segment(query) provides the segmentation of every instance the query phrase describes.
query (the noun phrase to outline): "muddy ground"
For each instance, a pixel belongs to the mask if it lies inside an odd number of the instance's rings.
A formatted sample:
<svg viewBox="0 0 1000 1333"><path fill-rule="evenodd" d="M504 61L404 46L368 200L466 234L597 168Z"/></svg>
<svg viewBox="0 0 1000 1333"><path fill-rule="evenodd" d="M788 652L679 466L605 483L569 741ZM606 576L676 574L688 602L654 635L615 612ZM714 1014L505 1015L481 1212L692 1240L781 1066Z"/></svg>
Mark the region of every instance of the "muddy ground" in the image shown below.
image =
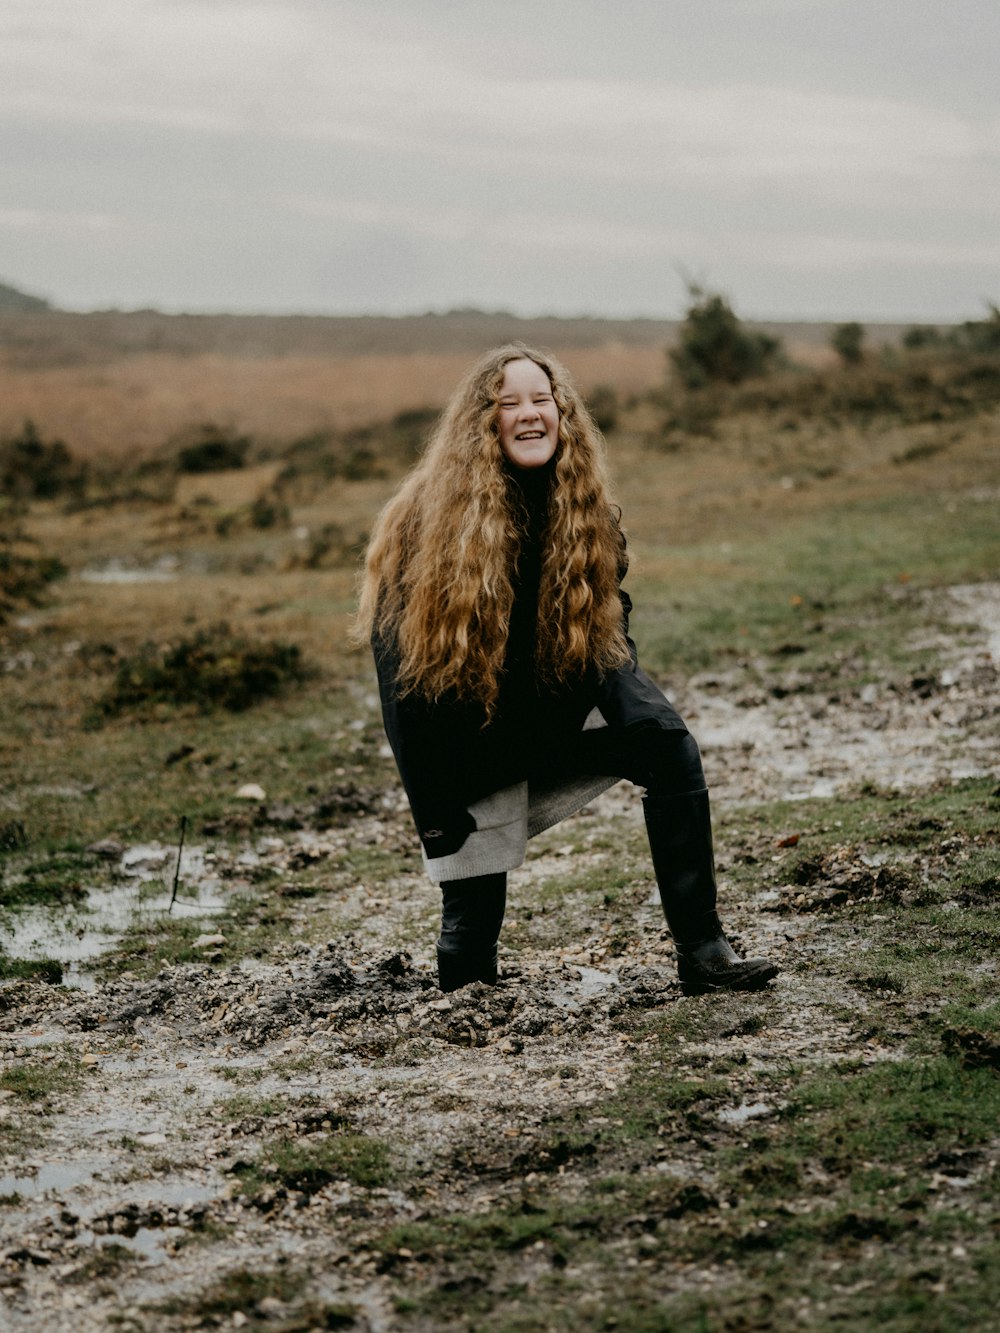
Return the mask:
<svg viewBox="0 0 1000 1333"><path fill-rule="evenodd" d="M197 961L164 966L153 976L88 972L98 947L115 948L80 916L63 922L68 985L9 981L0 994L0 1050L7 1069L68 1069L66 1085L27 1105L9 1090L0 1107L13 1147L0 1171L0 1324L13 1330L169 1329L190 1327L333 1328L534 1327L556 1258L544 1238L504 1249L495 1279L464 1270L451 1253L404 1244L395 1228L444 1216L485 1217L541 1192L565 1209L592 1205L594 1160L664 1185L668 1218L731 1206L718 1193L712 1159L719 1142L776 1113L760 1077L783 1061L805 1068L893 1056L866 1032L866 1002L830 961L865 947L852 920L814 910L816 894L878 881L878 864L845 845L838 870L812 889L784 882L782 842L795 840L794 817L751 838L728 829L727 808L767 800L829 796L869 785L906 791L977 775L1000 776L1000 584L939 593L943 637L950 621L975 626L934 675L842 695L797 686L792 662L778 693L718 674L690 679L677 701L702 743L717 802L717 840L727 924L740 948L777 957L782 975L760 996L683 999L647 869L626 890L629 931L617 934L585 891L570 939L534 903L551 883L588 884L617 869L617 845L639 838L637 793L624 783L534 845L528 863L512 877L502 983L442 997L432 969L435 891L419 874L408 817L396 789L366 795L361 813L317 830L259 802L244 847L198 843L181 864L185 892L203 886ZM673 1132L666 1112L659 1154L630 1161L627 1140L614 1144L616 1093L629 1083L650 1015L707 1006L714 1017L709 1033L696 1024L666 1057L688 1082L720 1052L729 1059L728 1090L706 1113L700 1133ZM646 1240L658 1223L644 1214L596 1230L604 1259L570 1263L578 1327L613 1327L601 1264L617 1263L623 1289L637 1276L664 1295L722 1293L734 1276L731 1262L667 1257ZM279 896L291 868L315 869L339 930L315 939L318 897L283 896L280 932L261 957L230 958L220 907L264 882ZM173 848L107 848L134 907L152 878L162 897L144 898L146 912L161 910L173 869ZM466 1283L471 1314L407 1303L407 1295ZM377 852L371 874L343 868L346 847ZM767 1327L808 1326L820 1317L806 1305ZM759 871L735 893L726 872L751 861ZM939 1191L959 1190L961 1172L941 1166ZM59 957L59 927L50 921L47 953ZM289 1145L305 1152L296 1165L280 1156ZM491 1305L506 1310L505 1322L488 1322ZM199 910L183 896L175 914Z"/></svg>

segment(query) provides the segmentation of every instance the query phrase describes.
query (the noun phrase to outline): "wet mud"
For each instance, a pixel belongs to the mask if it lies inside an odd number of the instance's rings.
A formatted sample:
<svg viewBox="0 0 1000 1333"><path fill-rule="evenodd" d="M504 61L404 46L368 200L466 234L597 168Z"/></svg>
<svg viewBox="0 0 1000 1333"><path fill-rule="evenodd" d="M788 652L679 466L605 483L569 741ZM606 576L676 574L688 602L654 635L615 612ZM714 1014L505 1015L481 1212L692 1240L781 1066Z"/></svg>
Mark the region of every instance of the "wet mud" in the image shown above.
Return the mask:
<svg viewBox="0 0 1000 1333"><path fill-rule="evenodd" d="M612 1221L588 1203L588 1168L598 1154L620 1172L640 1169L616 1136L615 1097L628 1086L647 1014L698 1012L682 994L650 879L636 888L629 933L614 938L599 917L566 943L533 924L512 933L499 985L441 995L432 965L435 892L419 874L399 793L345 787L298 811L258 803L238 814L241 849L189 847L183 863L184 915L198 924L202 960L163 965L154 976L94 971L137 914L165 913L176 849L107 847L93 851L118 865L120 883L89 901L89 913L29 909L8 920L4 947L19 958L43 953L66 964L63 986L29 978L0 983L0 1055L38 1094L1 1094L0 1323L14 1330L168 1329L205 1327L433 1329L435 1320L401 1320L399 1281L482 1282L438 1252L385 1242L393 1227L449 1212L480 1216L555 1181L578 1222L608 1242L644 1236L685 1215L726 1214L709 1159L714 1142L771 1118L779 1108L759 1094L759 1072L785 1060L818 1066L884 1054L865 1035L865 1010L881 983L876 975L842 979L828 961L858 944L836 909L861 901L914 902L936 874L936 861L975 850L966 839L891 864L848 844L818 857L786 838L780 869L762 857L752 888L727 902L729 933L741 950L777 955L784 970L764 993L713 998L711 1023L676 1041L677 1077L697 1080L706 1060L724 1053L730 1072L723 1090L711 1085L683 1117L666 1110L663 1156L640 1167L653 1178L642 1214ZM948 613L978 620L982 631L934 677L843 699L796 690L793 673L767 697L731 691L723 675L689 681L680 702L703 746L719 809L722 869L761 855L725 835L726 803L828 795L866 782L900 791L934 781L1000 772L998 709L1000 586L954 591ZM326 941L310 937L316 898L285 895L281 933L260 957L231 958L216 919L263 868L278 895L289 866L336 867L348 837L401 857L389 881L346 885L343 929ZM635 791L620 783L510 878L512 904L529 904L550 875L601 869L600 840L621 821L640 821ZM309 1272L311 1307L276 1280L262 1295L190 1304L230 1274ZM996 1042L971 1028L955 1027L946 1040L970 1067L998 1068ZM960 1180L977 1166L957 1161L940 1165L941 1180ZM710 1285L708 1273L691 1266L675 1281ZM523 1280L531 1282L531 1251L523 1252Z"/></svg>

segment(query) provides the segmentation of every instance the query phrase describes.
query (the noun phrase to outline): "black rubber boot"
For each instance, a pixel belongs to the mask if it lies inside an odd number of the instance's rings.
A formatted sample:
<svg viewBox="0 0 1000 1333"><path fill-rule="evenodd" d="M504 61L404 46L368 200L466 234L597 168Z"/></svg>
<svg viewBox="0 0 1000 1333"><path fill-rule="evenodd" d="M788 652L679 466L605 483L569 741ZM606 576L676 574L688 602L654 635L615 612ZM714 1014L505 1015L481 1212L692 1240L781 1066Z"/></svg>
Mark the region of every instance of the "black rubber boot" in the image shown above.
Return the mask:
<svg viewBox="0 0 1000 1333"><path fill-rule="evenodd" d="M483 982L490 985L496 985L498 977L498 947L494 945L491 952L479 954L468 952L451 952L438 946L437 951L438 983L441 992L452 992L475 982Z"/></svg>
<svg viewBox="0 0 1000 1333"><path fill-rule="evenodd" d="M478 981L495 986L498 978L498 941L506 905L506 874L498 873L442 883L442 926L437 948L439 987L443 992L450 992Z"/></svg>
<svg viewBox="0 0 1000 1333"><path fill-rule="evenodd" d="M679 795L643 798L643 807L655 875L667 924L676 945L680 985L687 996L723 989L748 990L760 989L778 973L778 966L762 958L741 960L726 940L716 910L717 896L709 798L707 790Z"/></svg>

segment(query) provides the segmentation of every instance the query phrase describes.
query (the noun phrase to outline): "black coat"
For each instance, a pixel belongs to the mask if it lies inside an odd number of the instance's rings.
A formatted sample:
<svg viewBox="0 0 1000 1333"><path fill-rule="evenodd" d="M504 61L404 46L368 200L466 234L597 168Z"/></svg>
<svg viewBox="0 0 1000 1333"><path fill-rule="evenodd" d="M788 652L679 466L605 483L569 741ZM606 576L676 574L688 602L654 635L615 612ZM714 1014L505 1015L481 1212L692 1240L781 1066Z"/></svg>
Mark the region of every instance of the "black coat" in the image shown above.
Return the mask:
<svg viewBox="0 0 1000 1333"><path fill-rule="evenodd" d="M490 725L483 727L484 714L481 705L446 698L434 703L415 692L401 694L398 682L399 658L394 644L375 636L372 643L378 675L384 726L427 858L433 859L455 853L476 826L469 805L524 779L544 767L545 755L558 755L570 735L579 732L595 706L608 726L625 729L653 726L671 730L686 729L683 721L650 678L639 667L635 645L627 633L632 600L621 590L623 622L632 661L602 677L594 671L553 693L525 683L533 680L530 655L515 644L508 655L498 708ZM533 641L533 613L537 603L537 580L530 573L526 591L516 590L515 607L526 607ZM519 638L512 622L511 640ZM623 557L620 577L628 566Z"/></svg>

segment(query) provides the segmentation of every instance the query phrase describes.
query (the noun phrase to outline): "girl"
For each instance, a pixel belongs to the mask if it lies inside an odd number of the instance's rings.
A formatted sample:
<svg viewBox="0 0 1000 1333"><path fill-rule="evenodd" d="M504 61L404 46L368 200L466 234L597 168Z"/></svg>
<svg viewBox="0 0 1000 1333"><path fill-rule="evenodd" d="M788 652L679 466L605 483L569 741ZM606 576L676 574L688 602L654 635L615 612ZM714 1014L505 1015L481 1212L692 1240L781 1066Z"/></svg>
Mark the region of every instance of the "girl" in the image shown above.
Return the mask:
<svg viewBox="0 0 1000 1333"><path fill-rule="evenodd" d="M427 874L443 889L442 927L436 953L441 990L497 980L497 945L505 908L507 872L523 862L528 838L564 818L622 777L644 787L643 807L654 869L684 993L763 987L779 970L765 959L739 960L719 924L708 796L697 744L662 693L639 667L628 627L631 600L619 587L627 566L624 539L608 495L601 437L566 371L554 359L515 343L486 355L460 385L446 408L424 455L377 520L368 551L357 626L371 640L379 677L384 723L420 837Z"/></svg>

